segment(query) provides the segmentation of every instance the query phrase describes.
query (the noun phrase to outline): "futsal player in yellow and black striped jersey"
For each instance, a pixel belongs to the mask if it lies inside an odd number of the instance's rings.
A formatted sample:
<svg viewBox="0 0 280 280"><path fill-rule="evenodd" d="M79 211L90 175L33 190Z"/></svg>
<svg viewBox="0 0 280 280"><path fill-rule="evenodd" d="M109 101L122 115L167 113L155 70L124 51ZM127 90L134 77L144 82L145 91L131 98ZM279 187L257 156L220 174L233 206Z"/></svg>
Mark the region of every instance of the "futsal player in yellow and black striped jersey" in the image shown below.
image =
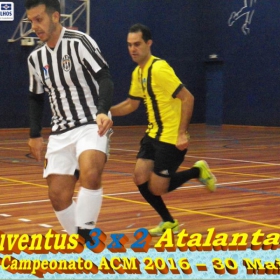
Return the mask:
<svg viewBox="0 0 280 280"><path fill-rule="evenodd" d="M203 160L198 161L188 170L180 172L176 172L183 161L189 145L190 137L188 131L188 127L192 116L194 101L194 97L186 88L179 79L170 65L164 60L154 56L151 53L152 38L150 30L147 26L140 24L135 24L129 30L127 39L128 49L133 61L138 64L132 74L131 84L128 98L124 101L112 107L111 112L113 116L119 116L126 115L136 110L143 100L147 110L148 126L145 135L140 142L141 146L137 155L137 159L134 174L134 181L142 195L151 206L158 212L162 220L159 225L149 231L152 236L160 236L167 228L171 228L175 234L179 231L179 225L178 221L172 217L165 204L161 196L164 194L174 190L187 181L195 178L199 180L211 191L215 191L216 187L216 178L211 172L207 163Z"/></svg>

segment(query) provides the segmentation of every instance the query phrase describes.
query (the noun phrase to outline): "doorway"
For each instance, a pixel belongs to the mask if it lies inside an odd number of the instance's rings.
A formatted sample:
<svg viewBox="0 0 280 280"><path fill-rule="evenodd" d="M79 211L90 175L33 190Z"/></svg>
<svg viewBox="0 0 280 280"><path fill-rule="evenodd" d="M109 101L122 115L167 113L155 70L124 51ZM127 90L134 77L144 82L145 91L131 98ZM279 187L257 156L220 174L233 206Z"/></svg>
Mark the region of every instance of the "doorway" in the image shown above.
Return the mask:
<svg viewBox="0 0 280 280"><path fill-rule="evenodd" d="M214 61L207 61L206 64L206 115L205 117L207 125L218 125L216 126L222 125L223 121L223 61L212 60Z"/></svg>

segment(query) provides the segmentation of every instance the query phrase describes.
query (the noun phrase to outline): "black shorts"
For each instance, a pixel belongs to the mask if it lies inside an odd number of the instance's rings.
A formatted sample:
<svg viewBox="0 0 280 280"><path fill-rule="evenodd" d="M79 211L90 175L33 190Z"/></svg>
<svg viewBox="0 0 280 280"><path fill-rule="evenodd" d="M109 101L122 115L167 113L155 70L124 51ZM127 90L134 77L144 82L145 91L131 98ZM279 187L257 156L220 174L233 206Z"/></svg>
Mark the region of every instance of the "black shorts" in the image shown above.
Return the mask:
<svg viewBox="0 0 280 280"><path fill-rule="evenodd" d="M147 135L145 135L140 142L141 146L136 158L148 159L154 161L154 173L160 176L165 177L171 177L172 174L175 173L183 161L187 151L187 149L182 151L176 148L176 146L172 144L161 142L152 138Z"/></svg>

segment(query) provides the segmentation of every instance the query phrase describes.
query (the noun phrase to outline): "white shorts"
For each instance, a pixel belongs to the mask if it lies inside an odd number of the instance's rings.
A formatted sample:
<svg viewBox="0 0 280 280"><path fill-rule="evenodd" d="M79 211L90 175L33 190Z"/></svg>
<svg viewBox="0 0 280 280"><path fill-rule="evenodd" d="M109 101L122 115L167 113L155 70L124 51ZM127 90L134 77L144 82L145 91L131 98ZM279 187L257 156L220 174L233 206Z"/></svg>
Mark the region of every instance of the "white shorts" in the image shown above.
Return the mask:
<svg viewBox="0 0 280 280"><path fill-rule="evenodd" d="M110 137L112 133L112 128L104 136L100 137L98 134L98 126L95 124L89 124L74 129L61 134L55 135L50 135L47 147L47 151L45 157L45 165L43 175L44 178L51 174L74 175L75 170L79 169L78 159L81 153L86 150L98 150L106 154L108 158L109 152L109 147Z"/></svg>

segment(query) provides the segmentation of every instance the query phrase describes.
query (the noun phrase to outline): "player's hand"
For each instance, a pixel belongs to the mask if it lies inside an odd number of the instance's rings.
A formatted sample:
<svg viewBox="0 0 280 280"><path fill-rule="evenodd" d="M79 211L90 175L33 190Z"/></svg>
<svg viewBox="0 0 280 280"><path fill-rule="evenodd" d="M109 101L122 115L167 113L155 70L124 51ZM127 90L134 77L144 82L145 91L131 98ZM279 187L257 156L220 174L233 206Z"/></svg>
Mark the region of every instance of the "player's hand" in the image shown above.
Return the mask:
<svg viewBox="0 0 280 280"><path fill-rule="evenodd" d="M102 113L97 115L96 120L98 127L98 134L101 136L105 135L109 128L111 128L113 124L113 121L105 114Z"/></svg>
<svg viewBox="0 0 280 280"><path fill-rule="evenodd" d="M28 141L28 145L30 149L31 154L33 155L36 160L37 161L41 161L42 157L43 145L43 137L39 137L37 138L30 138Z"/></svg>
<svg viewBox="0 0 280 280"><path fill-rule="evenodd" d="M189 144L189 142L190 138L188 134L184 133L180 134L179 134L176 145L177 149L181 150L182 151L188 148Z"/></svg>

